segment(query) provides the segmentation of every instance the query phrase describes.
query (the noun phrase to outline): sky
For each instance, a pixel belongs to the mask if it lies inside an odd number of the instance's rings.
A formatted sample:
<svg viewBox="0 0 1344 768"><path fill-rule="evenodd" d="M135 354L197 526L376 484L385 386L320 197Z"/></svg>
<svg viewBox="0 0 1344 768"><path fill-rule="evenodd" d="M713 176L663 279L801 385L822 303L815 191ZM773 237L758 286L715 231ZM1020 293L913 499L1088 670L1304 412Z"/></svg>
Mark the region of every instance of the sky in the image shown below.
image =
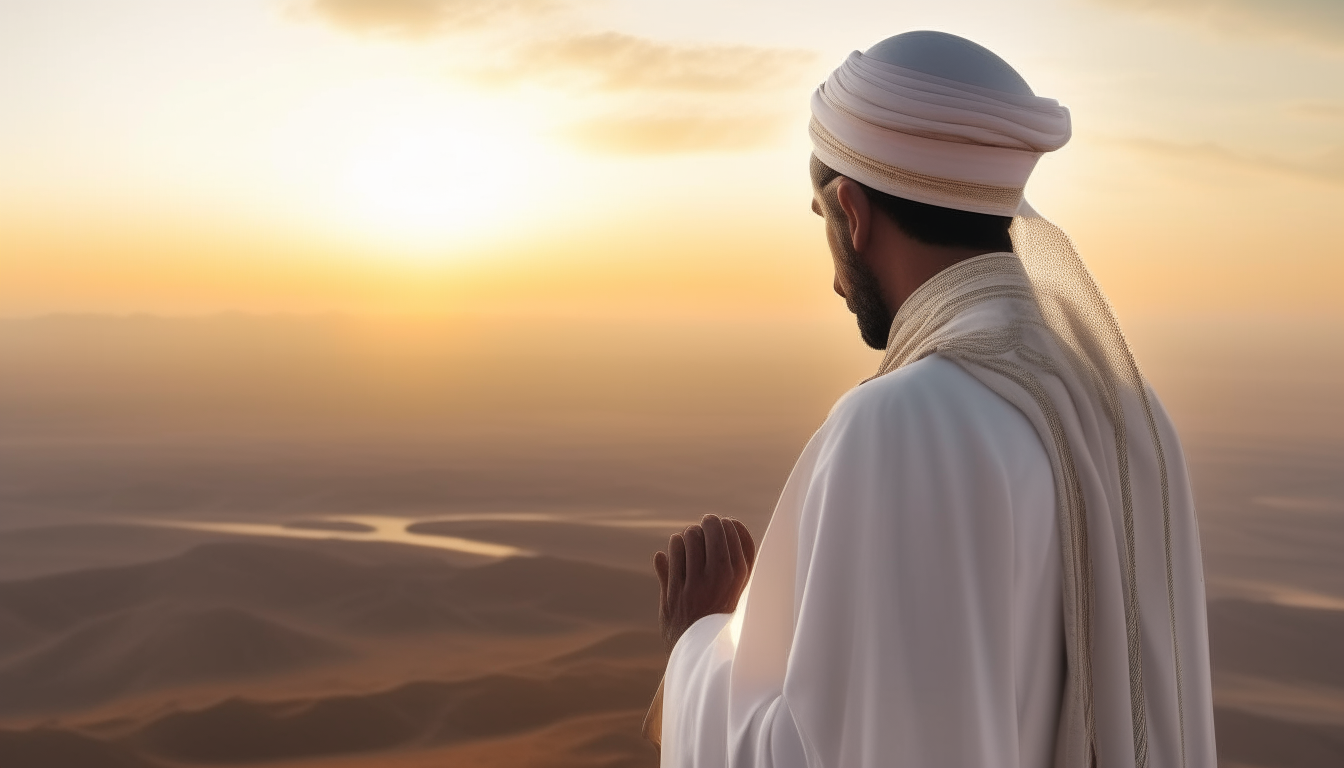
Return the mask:
<svg viewBox="0 0 1344 768"><path fill-rule="evenodd" d="M959 33L1001 54L1042 95L1071 108L1073 140L1040 161L1026 192L1034 207L1067 230L1112 302L1142 366L1180 430L1196 485L1213 581L1255 563L1307 562L1293 588L1344 595L1320 519L1337 527L1344 430L1344 84L1344 3L1339 0L884 0L190 0L0 0L0 447L0 528L150 511L208 519L276 520L315 510L408 516L461 508L728 510L762 526L792 460L839 395L872 372L881 354L865 348L833 287L822 222L810 211L808 104L813 89L851 52L913 28Z"/></svg>
<svg viewBox="0 0 1344 768"><path fill-rule="evenodd" d="M1075 133L1069 145L1042 160L1027 190L1034 205L1070 233L1123 317L1265 313L1342 317L1344 308L1344 5L1334 0L949 0L945 2L542 0L6 0L0 4L0 316L62 313L195 315L221 312L425 314L467 312L803 317L838 313L820 223L809 211L806 125L809 93L848 52L910 29L937 29L967 36L1002 55L1042 94L1071 108Z"/></svg>

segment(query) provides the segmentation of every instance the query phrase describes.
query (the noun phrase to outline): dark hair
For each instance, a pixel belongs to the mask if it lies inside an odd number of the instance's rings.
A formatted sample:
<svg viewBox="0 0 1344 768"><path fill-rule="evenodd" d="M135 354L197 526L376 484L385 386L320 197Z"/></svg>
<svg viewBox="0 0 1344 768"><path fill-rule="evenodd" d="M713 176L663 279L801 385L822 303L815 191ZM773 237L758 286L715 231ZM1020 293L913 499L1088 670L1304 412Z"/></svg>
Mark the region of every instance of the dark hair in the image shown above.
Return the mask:
<svg viewBox="0 0 1344 768"><path fill-rule="evenodd" d="M957 210L923 203L891 195L856 182L865 192L871 205L890 219L904 233L915 240L929 245L986 249L986 251L1012 251L1012 245L1008 230L1013 218ZM811 175L815 190L820 190L842 174L828 167L813 154L811 161Z"/></svg>

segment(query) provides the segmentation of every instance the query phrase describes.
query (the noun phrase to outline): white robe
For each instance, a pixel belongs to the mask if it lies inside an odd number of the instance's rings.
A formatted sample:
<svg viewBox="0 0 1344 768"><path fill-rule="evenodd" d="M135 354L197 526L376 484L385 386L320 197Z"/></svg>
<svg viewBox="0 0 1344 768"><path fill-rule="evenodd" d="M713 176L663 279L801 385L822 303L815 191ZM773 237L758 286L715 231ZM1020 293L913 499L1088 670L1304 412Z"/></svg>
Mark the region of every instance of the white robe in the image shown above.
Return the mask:
<svg viewBox="0 0 1344 768"><path fill-rule="evenodd" d="M695 623L675 645L666 672L662 716L662 765L711 767L784 766L952 768L1043 768L1053 763L1065 675L1059 527L1050 459L1033 426L1020 411L954 363L935 354L858 386L843 397L800 455L761 543L756 569L735 615L712 615Z"/></svg>

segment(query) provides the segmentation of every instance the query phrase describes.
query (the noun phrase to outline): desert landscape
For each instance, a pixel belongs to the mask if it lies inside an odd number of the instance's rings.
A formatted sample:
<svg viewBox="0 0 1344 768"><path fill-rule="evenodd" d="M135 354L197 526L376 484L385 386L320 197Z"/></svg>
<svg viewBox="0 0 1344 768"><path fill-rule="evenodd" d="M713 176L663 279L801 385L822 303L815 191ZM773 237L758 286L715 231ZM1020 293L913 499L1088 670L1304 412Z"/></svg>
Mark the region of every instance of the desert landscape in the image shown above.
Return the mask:
<svg viewBox="0 0 1344 768"><path fill-rule="evenodd" d="M140 766L226 764L351 764L351 756L378 754L368 765L486 764L507 765L642 765L651 763L652 746L642 742L637 729L666 654L649 621L650 576L545 556L510 558L468 568L445 559L378 548L234 541L201 544L166 560L5 583L1 600L5 624L0 712L7 725L0 738L5 765L60 766Z"/></svg>
<svg viewBox="0 0 1344 768"><path fill-rule="evenodd" d="M648 561L669 533L707 511L737 516L761 532L792 460L835 396L864 375L868 354L799 333L797 345L753 344L753 327L608 329L573 325L544 351L526 345L526 327L421 328L416 342L389 346L379 331L344 320L234 317L197 320L77 318L0 322L0 414L8 428L0 439L0 763L8 768L165 768L183 766L522 766L591 768L658 764L638 729L666 658L655 624L656 586ZM1182 428L1200 502L1222 766L1324 768L1344 763L1344 484L1340 420L1320 419L1335 369L1283 382L1228 377L1227 353L1196 340L1165 345L1149 342L1150 371ZM795 355L810 362L802 375L789 375Z"/></svg>

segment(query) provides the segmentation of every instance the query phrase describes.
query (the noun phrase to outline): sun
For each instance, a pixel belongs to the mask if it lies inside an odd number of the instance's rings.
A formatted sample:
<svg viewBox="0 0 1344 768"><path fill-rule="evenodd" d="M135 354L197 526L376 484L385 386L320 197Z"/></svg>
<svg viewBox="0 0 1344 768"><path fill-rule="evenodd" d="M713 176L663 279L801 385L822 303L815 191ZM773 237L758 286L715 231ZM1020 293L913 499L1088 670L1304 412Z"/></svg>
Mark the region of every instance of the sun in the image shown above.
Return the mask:
<svg viewBox="0 0 1344 768"><path fill-rule="evenodd" d="M315 98L296 113L280 144L283 161L296 184L291 188L320 216L329 232L356 238L383 251L443 253L507 229L510 216L524 215L555 179L553 149L528 131L529 120L512 113L510 105L447 91L441 83L371 80L348 84Z"/></svg>
<svg viewBox="0 0 1344 768"><path fill-rule="evenodd" d="M345 180L348 212L365 230L403 242L424 243L471 234L477 229L499 223L498 218L517 202L510 192L516 178L526 173L519 158L518 143L461 121L422 115L413 117L395 116L372 131L349 154Z"/></svg>

